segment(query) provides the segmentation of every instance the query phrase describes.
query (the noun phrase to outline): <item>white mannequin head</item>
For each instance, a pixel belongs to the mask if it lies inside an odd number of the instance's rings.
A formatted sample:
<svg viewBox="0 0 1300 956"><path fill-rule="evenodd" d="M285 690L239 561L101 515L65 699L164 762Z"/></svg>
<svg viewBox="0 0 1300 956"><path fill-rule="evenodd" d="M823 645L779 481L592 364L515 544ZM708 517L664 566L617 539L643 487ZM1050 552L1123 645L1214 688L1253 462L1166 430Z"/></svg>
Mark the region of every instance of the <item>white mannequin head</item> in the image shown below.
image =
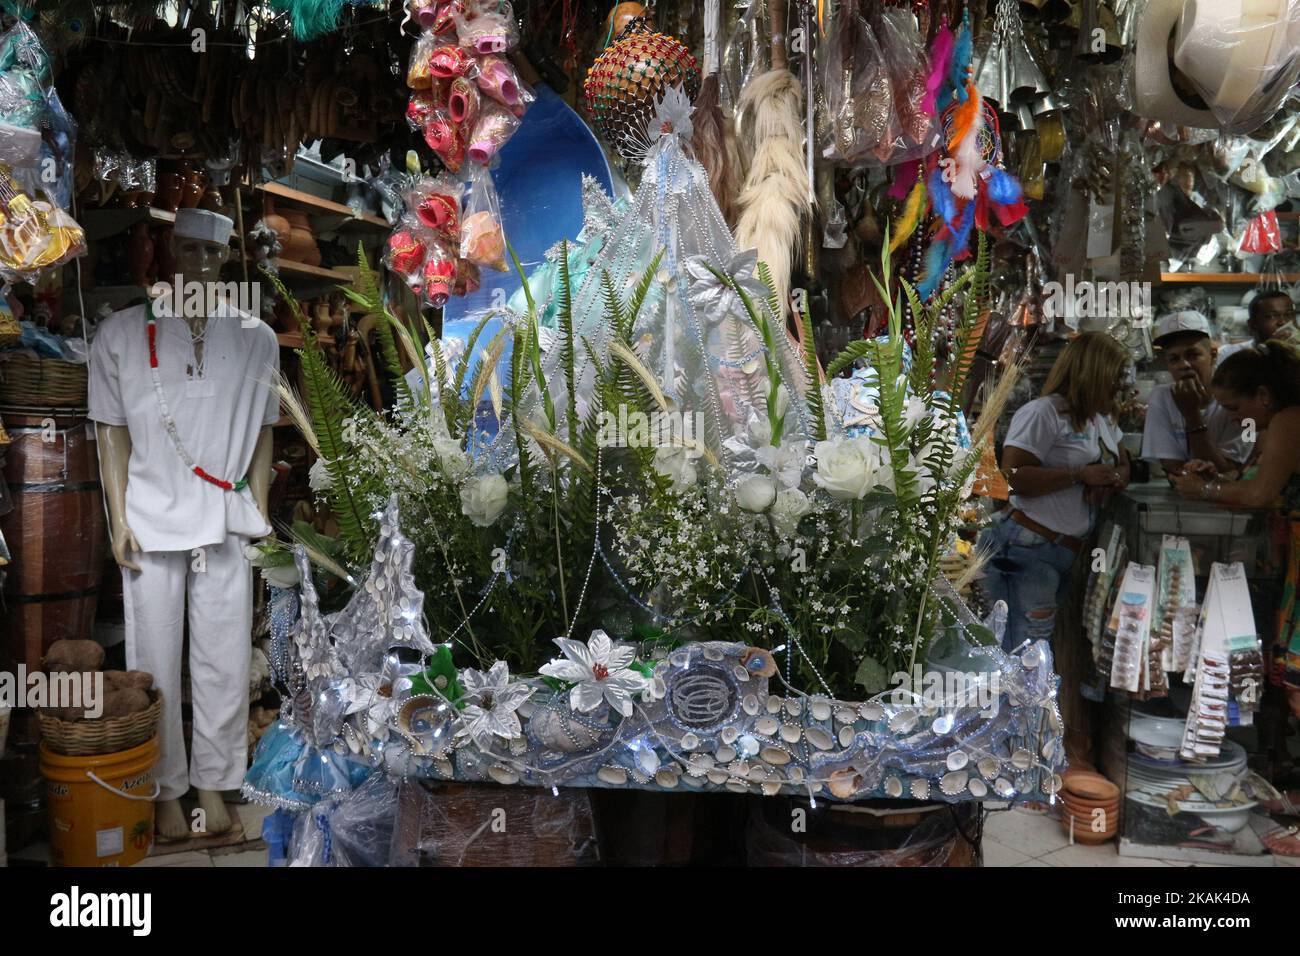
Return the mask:
<svg viewBox="0 0 1300 956"><path fill-rule="evenodd" d="M210 282L219 279L220 269L230 257L229 241L234 223L227 217L210 211L197 209L182 209L177 211L171 246L179 274L188 282Z"/></svg>

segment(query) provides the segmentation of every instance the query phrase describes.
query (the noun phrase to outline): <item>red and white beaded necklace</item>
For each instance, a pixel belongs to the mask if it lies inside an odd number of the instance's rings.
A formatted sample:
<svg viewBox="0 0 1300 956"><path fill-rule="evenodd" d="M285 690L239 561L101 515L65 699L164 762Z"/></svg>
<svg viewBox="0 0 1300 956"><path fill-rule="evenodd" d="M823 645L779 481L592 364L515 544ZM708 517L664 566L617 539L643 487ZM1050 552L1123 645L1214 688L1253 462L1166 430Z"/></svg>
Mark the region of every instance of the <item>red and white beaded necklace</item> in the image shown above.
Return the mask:
<svg viewBox="0 0 1300 956"><path fill-rule="evenodd" d="M147 330L150 372L154 391L164 425L175 450L188 469L201 479L227 491L239 491L247 485L247 476L233 483L210 474L194 462L181 441L176 423L170 412L163 390L158 370L157 339L157 324L151 302L147 307Z"/></svg>

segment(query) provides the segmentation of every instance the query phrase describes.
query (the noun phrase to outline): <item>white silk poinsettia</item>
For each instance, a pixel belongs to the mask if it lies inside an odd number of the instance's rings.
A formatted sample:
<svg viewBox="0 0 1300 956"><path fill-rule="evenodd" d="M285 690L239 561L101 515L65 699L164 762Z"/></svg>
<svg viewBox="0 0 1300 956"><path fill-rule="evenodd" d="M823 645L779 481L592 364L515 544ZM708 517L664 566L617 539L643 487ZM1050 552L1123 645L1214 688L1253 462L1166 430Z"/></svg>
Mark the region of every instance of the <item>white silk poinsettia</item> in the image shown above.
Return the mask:
<svg viewBox="0 0 1300 956"><path fill-rule="evenodd" d="M463 669L459 676L467 702L461 711L461 725L456 734L457 738L469 737L484 752L490 751L494 736L509 741L522 735L522 728L516 711L534 691L523 682L511 682L507 662L497 660L486 673L470 668Z"/></svg>
<svg viewBox="0 0 1300 956"><path fill-rule="evenodd" d="M570 708L578 712L593 712L604 701L625 717L633 713L632 697L645 689L648 679L630 667L635 659L635 648L615 644L603 630L595 630L587 643L564 638L554 640L566 657L553 660L540 669L541 674L574 684L569 695Z"/></svg>

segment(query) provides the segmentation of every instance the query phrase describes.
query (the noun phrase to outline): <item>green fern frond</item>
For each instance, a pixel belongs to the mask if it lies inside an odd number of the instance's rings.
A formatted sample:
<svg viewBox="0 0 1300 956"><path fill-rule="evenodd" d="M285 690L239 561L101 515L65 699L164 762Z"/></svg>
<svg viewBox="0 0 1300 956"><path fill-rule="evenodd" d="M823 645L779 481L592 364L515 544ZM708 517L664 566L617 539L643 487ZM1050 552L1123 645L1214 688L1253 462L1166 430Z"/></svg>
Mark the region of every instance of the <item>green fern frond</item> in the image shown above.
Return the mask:
<svg viewBox="0 0 1300 956"><path fill-rule="evenodd" d="M822 384L817 359L811 314L805 307L800 314L804 340L803 353L805 373L808 383L805 400L812 425L812 438L816 441L826 440L826 431L824 411L822 399Z"/></svg>

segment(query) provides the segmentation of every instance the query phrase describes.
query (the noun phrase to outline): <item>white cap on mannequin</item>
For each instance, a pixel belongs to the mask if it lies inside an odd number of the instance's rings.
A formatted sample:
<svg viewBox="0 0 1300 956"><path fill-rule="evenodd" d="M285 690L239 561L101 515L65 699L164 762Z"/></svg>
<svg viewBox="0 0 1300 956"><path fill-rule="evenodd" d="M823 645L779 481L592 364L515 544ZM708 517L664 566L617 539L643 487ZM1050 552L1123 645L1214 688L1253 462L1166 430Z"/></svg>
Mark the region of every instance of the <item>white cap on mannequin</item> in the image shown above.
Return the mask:
<svg viewBox="0 0 1300 956"><path fill-rule="evenodd" d="M173 235L178 238L190 238L213 242L223 245L228 243L234 228L234 223L229 217L208 210L184 208L176 211Z"/></svg>

